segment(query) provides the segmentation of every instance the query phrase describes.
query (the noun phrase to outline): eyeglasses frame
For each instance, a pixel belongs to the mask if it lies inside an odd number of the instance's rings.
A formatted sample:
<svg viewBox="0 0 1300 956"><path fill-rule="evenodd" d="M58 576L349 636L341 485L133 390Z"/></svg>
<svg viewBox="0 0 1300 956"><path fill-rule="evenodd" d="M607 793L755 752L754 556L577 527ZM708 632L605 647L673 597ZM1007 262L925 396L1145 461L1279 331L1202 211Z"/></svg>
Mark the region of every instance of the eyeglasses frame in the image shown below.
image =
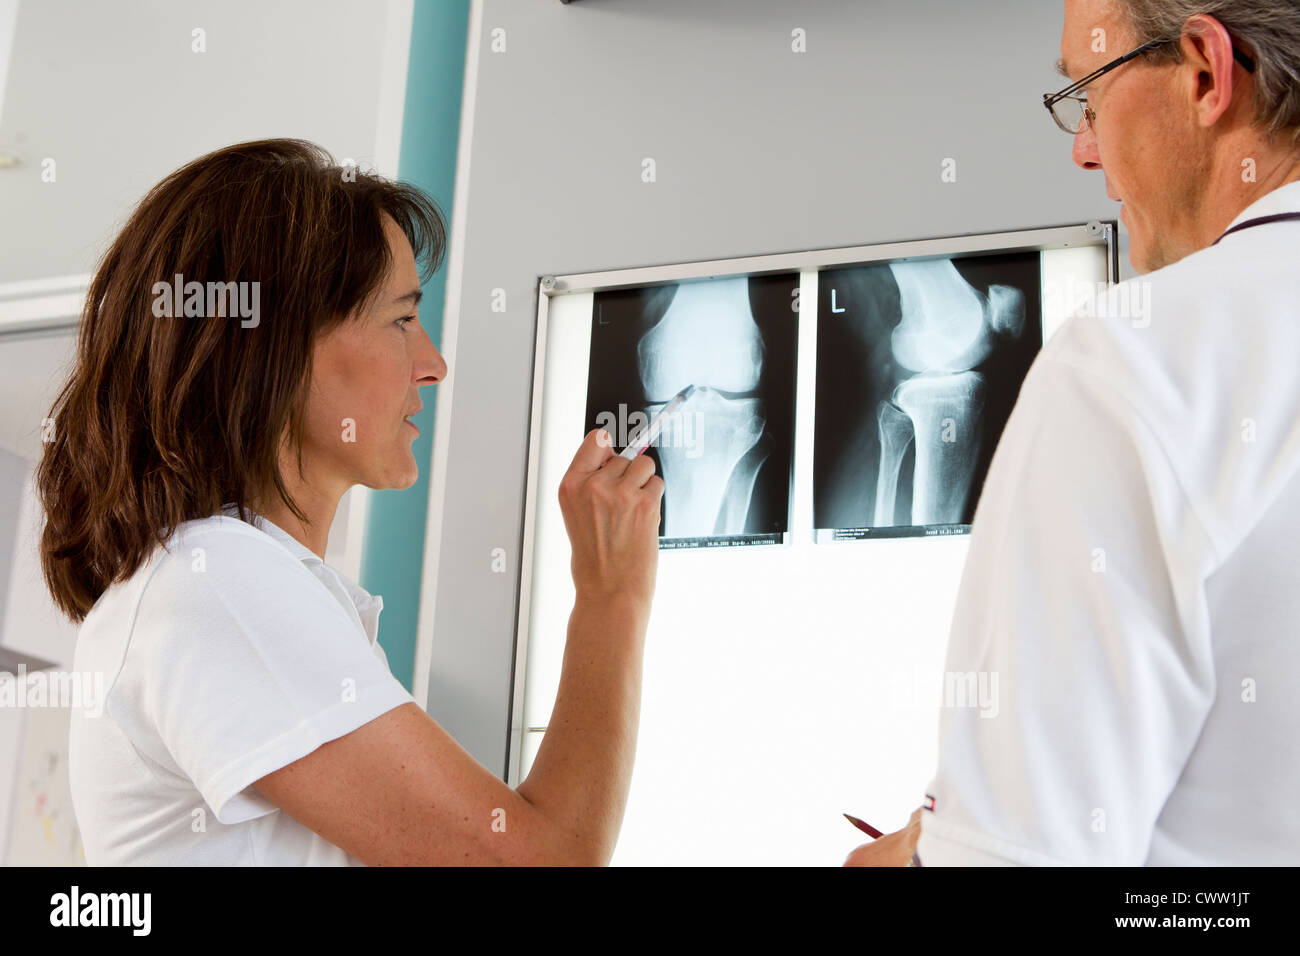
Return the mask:
<svg viewBox="0 0 1300 956"><path fill-rule="evenodd" d="M1108 63L1058 92L1053 94L1043 94L1043 101L1057 126L1071 135L1078 135L1082 130L1084 125L1091 129L1095 113L1090 107L1084 106L1082 123L1079 129L1071 130L1060 120L1054 109L1055 104L1066 97L1086 104L1086 98L1072 95L1097 79L1149 50L1181 40L1181 33L1178 37L1157 38L1143 44L1126 54ZM1256 62L1233 43L1233 56L1250 74L1256 71Z"/></svg>

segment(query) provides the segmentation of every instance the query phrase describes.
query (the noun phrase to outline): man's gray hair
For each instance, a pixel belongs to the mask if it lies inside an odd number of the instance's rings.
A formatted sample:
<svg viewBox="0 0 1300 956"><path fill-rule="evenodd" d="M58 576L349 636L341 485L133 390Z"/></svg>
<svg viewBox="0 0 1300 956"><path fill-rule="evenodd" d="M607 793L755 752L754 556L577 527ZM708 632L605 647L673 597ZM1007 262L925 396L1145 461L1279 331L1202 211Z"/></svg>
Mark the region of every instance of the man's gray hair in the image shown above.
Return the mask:
<svg viewBox="0 0 1300 956"><path fill-rule="evenodd" d="M1137 45L1158 38L1179 36L1187 19L1198 14L1209 15L1220 21L1232 36L1237 47L1256 61L1256 121L1274 135L1289 133L1293 142L1300 142L1300 3L1295 0L1118 0L1118 7L1135 31ZM1152 59L1181 60L1181 52L1173 44L1150 51Z"/></svg>

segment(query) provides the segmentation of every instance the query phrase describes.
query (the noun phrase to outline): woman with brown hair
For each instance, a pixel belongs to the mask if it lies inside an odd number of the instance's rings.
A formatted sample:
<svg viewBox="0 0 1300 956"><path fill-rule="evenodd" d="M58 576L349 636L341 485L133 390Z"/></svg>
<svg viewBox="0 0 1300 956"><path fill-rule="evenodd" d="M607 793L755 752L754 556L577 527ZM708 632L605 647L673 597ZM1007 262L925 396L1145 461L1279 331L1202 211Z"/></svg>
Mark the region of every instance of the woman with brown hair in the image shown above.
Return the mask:
<svg viewBox="0 0 1300 956"><path fill-rule="evenodd" d="M36 474L47 521L40 544L44 575L56 604L80 626L73 668L104 675L102 717L73 712L69 780L89 864L235 864L608 863L622 818L635 747L643 643L654 585L662 483L648 457L629 462L614 454L603 431L588 433L558 491L572 546L576 597L554 715L528 778L514 791L474 760L420 708L391 673L375 633L382 602L324 563L326 537L340 498L349 487L406 488L417 478L409 417L421 408L420 388L443 380L448 367L418 322L421 259L434 272L444 257L446 230L436 204L417 189L334 164L321 148L293 139L234 145L197 159L166 178L145 197L106 254L89 288L73 371L51 411L55 429Z"/></svg>

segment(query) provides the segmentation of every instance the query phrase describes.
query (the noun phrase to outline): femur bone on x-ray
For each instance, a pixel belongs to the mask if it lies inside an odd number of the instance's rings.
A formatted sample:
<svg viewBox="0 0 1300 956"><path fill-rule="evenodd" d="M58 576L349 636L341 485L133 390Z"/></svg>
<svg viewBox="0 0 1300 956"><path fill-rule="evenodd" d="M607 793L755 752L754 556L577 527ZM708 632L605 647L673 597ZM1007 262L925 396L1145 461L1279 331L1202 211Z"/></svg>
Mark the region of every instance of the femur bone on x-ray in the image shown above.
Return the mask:
<svg viewBox="0 0 1300 956"><path fill-rule="evenodd" d="M693 384L696 390L670 417L693 416L693 443L662 441L656 446L669 505L665 508L665 538L743 534L756 477L769 452L761 440L766 422L763 399L756 394L764 364L764 342L750 310L748 280L743 277L680 284L665 314L638 342L636 352L641 383L651 403L643 411L652 419L680 389ZM665 429L666 435L690 433L691 425Z"/></svg>

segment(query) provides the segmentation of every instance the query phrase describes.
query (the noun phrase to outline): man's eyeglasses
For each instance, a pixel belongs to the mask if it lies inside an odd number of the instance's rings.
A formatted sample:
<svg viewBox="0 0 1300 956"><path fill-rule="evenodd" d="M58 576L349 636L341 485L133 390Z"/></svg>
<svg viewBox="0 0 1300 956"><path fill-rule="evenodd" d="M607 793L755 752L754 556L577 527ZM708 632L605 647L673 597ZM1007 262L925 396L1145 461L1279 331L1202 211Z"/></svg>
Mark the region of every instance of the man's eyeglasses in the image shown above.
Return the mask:
<svg viewBox="0 0 1300 956"><path fill-rule="evenodd" d="M1153 48L1181 41L1181 36L1153 40L1110 62L1057 93L1043 95L1044 104L1051 114L1058 127L1072 135L1082 132L1086 124L1090 129L1096 114L1087 104L1086 94L1081 96L1075 94L1100 77ZM1253 73L1256 68L1254 60L1233 46L1233 57L1249 72Z"/></svg>

